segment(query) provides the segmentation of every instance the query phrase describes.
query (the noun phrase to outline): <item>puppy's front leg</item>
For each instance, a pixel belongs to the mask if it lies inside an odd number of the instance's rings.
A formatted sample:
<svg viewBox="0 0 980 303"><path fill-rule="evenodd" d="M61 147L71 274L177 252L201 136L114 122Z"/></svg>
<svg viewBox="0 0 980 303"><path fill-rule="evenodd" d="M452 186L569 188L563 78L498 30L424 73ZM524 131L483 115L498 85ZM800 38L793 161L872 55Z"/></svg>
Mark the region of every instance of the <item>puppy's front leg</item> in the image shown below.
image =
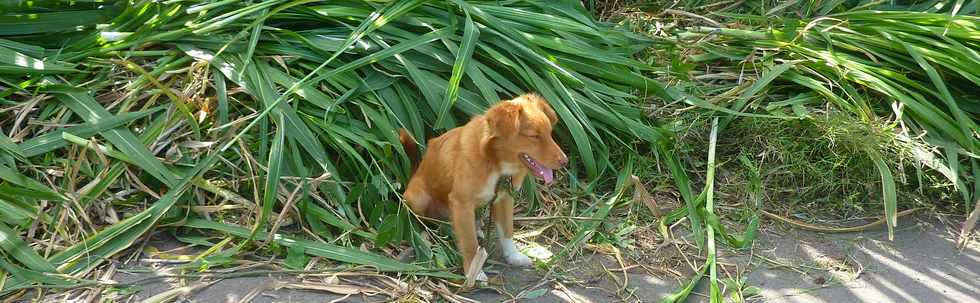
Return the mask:
<svg viewBox="0 0 980 303"><path fill-rule="evenodd" d="M451 214L450 212L451 222L459 251L463 258L463 266L464 272L468 270L472 261L475 256L478 243L476 235L474 204L465 199L451 195ZM481 269L477 280L487 280L486 274Z"/></svg>
<svg viewBox="0 0 980 303"><path fill-rule="evenodd" d="M507 262L514 266L527 266L531 265L531 260L526 256L517 250L517 248L513 241L513 209L514 201L508 190L504 189L498 189L497 198L493 203L492 208L492 215L495 225L502 252ZM513 188L518 189L520 184L515 182L522 182L523 176L513 179L514 183Z"/></svg>

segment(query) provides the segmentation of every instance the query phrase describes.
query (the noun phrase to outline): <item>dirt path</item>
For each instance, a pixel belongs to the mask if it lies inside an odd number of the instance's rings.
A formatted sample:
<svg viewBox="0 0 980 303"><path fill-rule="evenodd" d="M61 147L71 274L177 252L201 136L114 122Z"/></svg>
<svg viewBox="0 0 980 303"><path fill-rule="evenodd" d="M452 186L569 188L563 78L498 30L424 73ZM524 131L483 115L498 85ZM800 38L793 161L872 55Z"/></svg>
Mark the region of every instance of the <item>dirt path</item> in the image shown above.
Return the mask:
<svg viewBox="0 0 980 303"><path fill-rule="evenodd" d="M820 234L777 227L762 233L752 250L736 252L720 251L720 277L744 278L748 285L761 288L761 294L748 300L758 302L980 302L980 245L975 241L963 251L954 250L950 230L934 220L911 219L902 221L894 242L887 241L884 231L837 235ZM652 266L632 268L624 275L612 259L597 254L583 256L564 267L569 270L549 274L538 270L518 270L499 265L490 267L490 274L503 272L503 286L460 294L479 302L498 302L513 298L523 292L525 297L521 302L656 302L674 290L691 271L688 266L679 266L671 270L657 270ZM261 276L226 279L194 292L180 302L238 302L250 296L254 302L376 302L389 300L384 296L343 296L315 290L274 289L274 283L296 281L293 277ZM159 282L132 289L136 294L121 301L143 299L175 289L174 284ZM152 273L122 271L114 277L119 282L147 276ZM689 302L707 302L707 289L703 283L689 298ZM194 284L194 279L188 279L180 285ZM412 285L401 285L402 289L412 289ZM629 284L624 288L621 283L627 279Z"/></svg>
<svg viewBox="0 0 980 303"><path fill-rule="evenodd" d="M895 234L896 241L888 241L884 231L842 235L824 235L805 232L791 232L781 235L766 233L761 244L756 246L755 253L772 261L753 261L759 265L748 275L749 284L760 287L766 302L980 302L980 244L974 241L962 251L955 250L952 231L935 221L905 222ZM791 267L780 267L777 263L791 265Z"/></svg>
<svg viewBox="0 0 980 303"><path fill-rule="evenodd" d="M961 303L980 302L980 245L975 241L961 251L954 249L954 231L935 220L911 219L901 222L894 241L888 241L884 230L849 234L822 234L785 228L770 229L760 235L752 251L722 251L719 258L720 270L719 277L744 278L747 285L761 288L760 296L750 297L749 302L956 302ZM548 294L532 301L539 302L607 302L622 299L614 294L616 287L607 273L601 278L587 283L549 289ZM657 302L678 287L682 281L672 274L641 274L637 272L629 274L629 289L635 290L626 301ZM702 283L689 298L687 302L708 302L706 283ZM473 298L483 301L499 301L506 298L476 294ZM691 274L692 270L678 268L685 277Z"/></svg>

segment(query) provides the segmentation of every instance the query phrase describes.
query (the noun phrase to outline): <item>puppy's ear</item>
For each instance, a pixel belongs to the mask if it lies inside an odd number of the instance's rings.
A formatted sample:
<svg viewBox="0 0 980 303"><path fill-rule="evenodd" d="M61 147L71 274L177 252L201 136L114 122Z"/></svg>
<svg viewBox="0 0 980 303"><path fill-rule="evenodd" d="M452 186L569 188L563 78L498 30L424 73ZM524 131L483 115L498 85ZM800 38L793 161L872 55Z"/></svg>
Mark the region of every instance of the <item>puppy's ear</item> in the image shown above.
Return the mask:
<svg viewBox="0 0 980 303"><path fill-rule="evenodd" d="M541 111L545 113L552 125L557 124L558 120L556 113L550 105L544 98L539 95L535 93L529 93L526 98L541 109Z"/></svg>
<svg viewBox="0 0 980 303"><path fill-rule="evenodd" d="M520 118L520 105L507 101L498 104L490 108L485 115L488 125L491 137L506 138L515 135L519 132Z"/></svg>

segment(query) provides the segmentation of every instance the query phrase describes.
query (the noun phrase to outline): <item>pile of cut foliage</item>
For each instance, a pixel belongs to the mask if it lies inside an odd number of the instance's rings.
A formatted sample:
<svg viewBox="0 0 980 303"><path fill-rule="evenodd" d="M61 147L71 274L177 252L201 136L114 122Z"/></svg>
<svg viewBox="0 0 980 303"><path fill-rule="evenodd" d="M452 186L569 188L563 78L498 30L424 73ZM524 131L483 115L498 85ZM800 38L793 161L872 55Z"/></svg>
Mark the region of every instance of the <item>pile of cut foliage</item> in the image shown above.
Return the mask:
<svg viewBox="0 0 980 303"><path fill-rule="evenodd" d="M395 131L405 127L418 138L429 137L464 122L493 103L533 90L550 100L562 122L557 135L574 162L565 182L573 192L612 188L609 176L619 177L608 204L576 199L573 216L605 216L620 197L630 171L621 169L639 146L660 146L671 134L651 125L637 103L639 97L678 98L680 94L643 75L649 67L631 57L650 41L594 20L576 0L544 4L534 1L261 1L136 1L8 2L0 13L0 168L0 240L3 295L28 288L81 286L105 261L140 247L141 239L155 231L168 231L180 241L211 248L194 259L189 268L225 266L250 250L284 257L290 267L305 268L310 255L387 272L450 278L458 257L444 233L430 232L399 201L398 195L407 179L409 165ZM571 225L576 234L563 256L588 239L596 224ZM396 260L396 254L413 247L414 260ZM530 194L532 216L538 197Z"/></svg>

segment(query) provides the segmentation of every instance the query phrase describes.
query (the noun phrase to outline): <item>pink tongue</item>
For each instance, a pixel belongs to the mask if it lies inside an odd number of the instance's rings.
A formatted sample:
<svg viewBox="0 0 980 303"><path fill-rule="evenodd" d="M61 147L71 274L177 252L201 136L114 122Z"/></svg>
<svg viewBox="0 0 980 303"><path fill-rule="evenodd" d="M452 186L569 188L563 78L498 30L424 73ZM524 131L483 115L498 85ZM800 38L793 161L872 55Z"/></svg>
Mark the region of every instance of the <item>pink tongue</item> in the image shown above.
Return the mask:
<svg viewBox="0 0 980 303"><path fill-rule="evenodd" d="M549 184L553 182L554 180L553 170L548 168L543 167L541 168L542 170L541 177L545 183L545 184Z"/></svg>

